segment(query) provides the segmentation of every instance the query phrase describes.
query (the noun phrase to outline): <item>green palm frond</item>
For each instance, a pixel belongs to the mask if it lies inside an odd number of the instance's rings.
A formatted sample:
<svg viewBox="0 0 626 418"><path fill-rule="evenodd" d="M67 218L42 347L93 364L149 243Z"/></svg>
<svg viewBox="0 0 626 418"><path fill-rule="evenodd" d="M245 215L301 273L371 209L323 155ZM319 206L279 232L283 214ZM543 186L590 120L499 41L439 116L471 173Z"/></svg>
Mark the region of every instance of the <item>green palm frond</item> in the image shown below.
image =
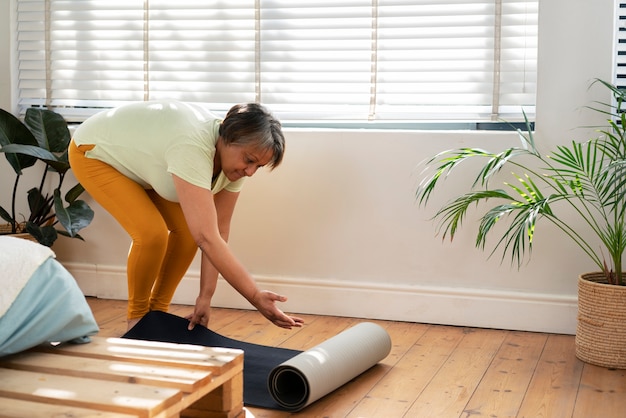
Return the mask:
<svg viewBox="0 0 626 418"><path fill-rule="evenodd" d="M492 154L480 149L474 148L462 148L458 150L447 150L436 155L425 163L427 171L435 162L437 165L432 175L424 179L419 186L416 195L419 204L425 204L429 199L436 186L441 178L445 178L450 173L459 165L470 158L478 156L481 157L490 157Z"/></svg>
<svg viewBox="0 0 626 418"><path fill-rule="evenodd" d="M511 198L511 202L491 208L481 219L476 244L478 248L484 249L488 235L498 220L505 216L513 216L501 238L496 244L490 255L491 257L503 244L502 260L510 253L512 263L516 263L519 268L524 259L528 247L528 253L531 253L536 221L540 215L553 216L548 199L542 194L541 190L529 176L522 177L514 174L521 186L505 183L518 194L519 199Z"/></svg>
<svg viewBox="0 0 626 418"><path fill-rule="evenodd" d="M481 186L487 187L490 179L504 167L509 164L518 165L514 160L521 156L529 155L541 160L542 158L536 147L530 124L524 112L524 116L527 132L517 130L521 145L520 147L510 147L498 153L491 152L478 148L465 147L457 149L440 152L425 162L424 173L433 172L421 181L416 191L416 199L420 205L426 205L438 183L446 178L459 166L466 161L485 158L486 162L478 172L471 187Z"/></svg>
<svg viewBox="0 0 626 418"><path fill-rule="evenodd" d="M518 130L521 146L508 148L498 152L469 147L441 152L427 162L425 170L433 170L417 188L416 197L420 205L426 205L439 184L450 176L455 169L468 160L482 160L483 164L469 174L474 178L469 191L443 205L433 217L438 223L437 233L453 239L472 206L481 207L491 200L496 200L482 213L475 241L476 248L486 249L488 237L495 234L499 236L490 254L501 251L503 260L508 256L518 267L531 255L537 225L542 220L553 225L575 243L607 276L611 283L626 284L622 277L622 256L626 248L626 114L622 108L626 105L626 91L601 80L595 82L608 88L616 101L610 103L596 102L592 109L610 117L606 125L598 130L600 135L587 141L573 141L566 145L558 145L552 153L544 157L537 150L530 123L524 114L527 132ZM509 168L518 183L512 184L495 175ZM489 183L498 180L509 189L491 188ZM601 242L602 246L589 239L589 232ZM467 175L472 166L462 173Z"/></svg>
<svg viewBox="0 0 626 418"><path fill-rule="evenodd" d="M498 154L492 154L492 156L485 166L480 170L478 175L473 184L474 187L479 184L483 186L487 186L489 180L493 175L501 170L506 164L511 162L515 158L523 154L528 154L528 150L517 148L509 148Z"/></svg>
<svg viewBox="0 0 626 418"><path fill-rule="evenodd" d="M476 246L478 248L484 249L486 244L488 234L497 221L506 216L513 216L512 220L508 223L508 227L499 240L494 246L490 254L490 258L499 249L504 246L502 253L502 261L505 259L507 254L511 254L511 262L517 264L518 267L523 263L527 248L529 254L532 250L532 246L536 220L540 212L541 203L531 204L527 204L516 202L497 206L491 209L482 217L477 235Z"/></svg>
<svg viewBox="0 0 626 418"><path fill-rule="evenodd" d="M624 211L624 201L626 189L626 160L608 163L603 169L604 183L599 188L604 198L603 203L612 213L614 211L619 213Z"/></svg>
<svg viewBox="0 0 626 418"><path fill-rule="evenodd" d="M434 215L434 219L439 219L438 233L442 234L442 239L444 239L449 235L452 241L459 227L461 226L464 219L470 206L476 205L483 201L491 199L513 199L503 190L483 190L481 191L474 191L464 194L457 198L446 204Z"/></svg>
<svg viewBox="0 0 626 418"><path fill-rule="evenodd" d="M527 131L523 131L517 127L516 132L517 132L522 144L522 147L527 150L531 153L539 157L541 156L538 150L535 145L535 143L532 126L524 110L522 112L524 119L526 130Z"/></svg>
<svg viewBox="0 0 626 418"><path fill-rule="evenodd" d="M611 192L612 184L610 180L609 173L603 165L602 153L598 148L595 140L583 144L573 142L570 147L558 146L556 151L550 158L560 165L557 167L551 167L548 169L554 181L559 184L566 184L568 190L585 201L591 202L599 206L605 205L608 198Z"/></svg>
<svg viewBox="0 0 626 418"><path fill-rule="evenodd" d="M434 165L433 174L423 180L418 187L416 194L417 201L421 205L426 204L439 181L446 178L451 172L461 164L471 159L473 160L479 158L488 160L479 171L472 184L472 188L478 185L487 186L491 177L502 169L506 164L512 164L513 159L520 156L530 154L527 149L513 147L505 150L499 153L493 153L477 148L461 148L457 150L449 150L438 154L426 163L426 171Z"/></svg>

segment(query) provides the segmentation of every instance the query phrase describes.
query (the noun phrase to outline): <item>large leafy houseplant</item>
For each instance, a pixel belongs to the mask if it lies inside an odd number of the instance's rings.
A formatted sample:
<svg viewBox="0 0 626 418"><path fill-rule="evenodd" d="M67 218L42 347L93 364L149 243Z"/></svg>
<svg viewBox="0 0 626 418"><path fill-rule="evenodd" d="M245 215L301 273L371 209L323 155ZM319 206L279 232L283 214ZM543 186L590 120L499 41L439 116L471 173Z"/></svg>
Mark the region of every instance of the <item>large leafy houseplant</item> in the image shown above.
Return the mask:
<svg viewBox="0 0 626 418"><path fill-rule="evenodd" d="M597 271L579 274L578 283L578 317L575 340L576 356L583 361L604 367L626 369L626 278L623 272L622 258L626 247L626 115L623 111L626 92L605 81L597 80L598 84L608 88L615 99L610 103L597 102L591 109L607 117L607 124L600 128L598 136L586 141L573 141L568 145L557 146L550 154L544 155L537 147L528 120L526 132L518 131L521 144L496 153L476 148L462 148L439 153L427 162L426 173L416 192L419 205L426 205L437 187L458 166L469 161L482 160L470 190L445 203L434 215L444 236L454 237L471 207L487 205L480 218L475 245L484 250L488 236L499 236L491 253L501 250L503 259L510 255L511 262L519 268L525 258L530 257L537 226L546 222L554 226L581 249L597 267ZM506 168L512 170L511 181L507 180L502 171Z"/></svg>
<svg viewBox="0 0 626 418"><path fill-rule="evenodd" d="M71 138L67 124L63 117L54 111L35 108L28 108L23 122L10 113L0 109L0 150L5 156L15 173L9 208L0 206L0 217L10 225L10 233L27 232L37 239L42 245L51 246L60 234L82 239L78 232L91 223L94 213L86 202L78 198L85 189L78 183L69 189L62 198L61 190L70 167L68 159L68 148ZM26 197L29 213L25 215L17 212L18 194L20 182L24 175L24 170L35 166L38 161L43 162L42 174L37 186L29 189ZM48 191L48 175L56 175L56 181L50 194ZM59 223L62 229L57 229ZM10 178L4 174L3 178Z"/></svg>
<svg viewBox="0 0 626 418"><path fill-rule="evenodd" d="M598 103L589 109L604 113L608 120L606 126L600 128L598 137L583 142L573 141L568 145L559 146L549 155L542 154L536 146L532 130L526 119L526 132L518 130L521 145L496 152L475 148L462 148L444 151L427 161L424 176L416 192L417 201L422 205L426 205L435 189L458 167L470 160L482 160L470 190L451 200L438 209L434 216L439 222L439 232L453 239L471 207L481 204L488 206L481 216L475 242L476 247L484 250L488 236L495 234L499 236L491 254L501 249L503 260L508 255L519 268L525 258L531 254L534 236L540 221L551 223L582 250L603 273L607 284L626 286L626 278L623 273L622 258L626 245L626 116L622 111L626 93L608 82L597 80L599 84L610 89L615 99L614 103ZM505 168L511 170L514 181L508 182L501 177ZM589 230L601 243L589 242Z"/></svg>

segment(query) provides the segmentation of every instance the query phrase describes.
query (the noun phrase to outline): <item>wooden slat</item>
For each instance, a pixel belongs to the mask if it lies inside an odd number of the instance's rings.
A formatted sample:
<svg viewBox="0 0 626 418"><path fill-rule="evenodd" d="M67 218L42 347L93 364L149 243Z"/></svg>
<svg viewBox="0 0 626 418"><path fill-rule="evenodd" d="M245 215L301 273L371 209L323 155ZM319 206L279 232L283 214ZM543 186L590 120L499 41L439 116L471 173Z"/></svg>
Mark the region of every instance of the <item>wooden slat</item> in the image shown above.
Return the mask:
<svg viewBox="0 0 626 418"><path fill-rule="evenodd" d="M429 327L416 342L395 365L378 383L360 403L358 408L350 415L355 417L368 416L403 417L419 395L428 385L448 358L452 354L464 335L462 328L454 327Z"/></svg>
<svg viewBox="0 0 626 418"><path fill-rule="evenodd" d="M467 416L479 415L490 416L516 416L536 368L547 339L547 335L542 334L519 332L508 333L502 345L465 408Z"/></svg>
<svg viewBox="0 0 626 418"><path fill-rule="evenodd" d="M573 336L565 335L550 335L547 341L531 382L526 392L523 402L517 416L524 417L549 418L571 417L577 397L580 380L584 364L575 357L575 348L573 342ZM600 415L606 417L610 415Z"/></svg>
<svg viewBox="0 0 626 418"><path fill-rule="evenodd" d="M213 376L213 380L209 386L203 387L196 391L186 394L181 405L182 409L190 407L198 401L202 401L206 399L206 402L201 402L206 415L210 411L238 410L241 411L243 407L243 363L240 367L231 369L222 374ZM218 394L217 399L212 395ZM211 393L207 398L210 391Z"/></svg>
<svg viewBox="0 0 626 418"><path fill-rule="evenodd" d="M123 359L115 360L106 360L97 358L79 357L39 352L27 352L8 357L0 361L0 366L6 368L52 374L130 383L136 383L155 386L176 388L186 392L192 392L211 382L212 378L212 371L128 362Z"/></svg>
<svg viewBox="0 0 626 418"><path fill-rule="evenodd" d="M88 408L116 413L135 414L142 417L154 417L171 406L182 400L183 394L178 389L160 388L137 384L104 381L17 370L0 369L0 396L17 399L74 407Z"/></svg>
<svg viewBox="0 0 626 418"><path fill-rule="evenodd" d="M239 416L243 411L243 373L238 373L212 392L195 402L185 409L181 415L186 418L196 417L203 418L234 418Z"/></svg>
<svg viewBox="0 0 626 418"><path fill-rule="evenodd" d="M412 346L416 344L419 340L431 327L430 325L401 322L379 321L373 321L385 328L388 333L392 338L392 346L390 354L384 359L382 360L382 364L393 366L401 359Z"/></svg>
<svg viewBox="0 0 626 418"><path fill-rule="evenodd" d="M109 412L76 407L71 407L56 405L52 405L48 403L43 404L41 403L8 398L0 398L0 418L48 418L52 417L91 418L130 418L137 417L137 415L133 415Z"/></svg>
<svg viewBox="0 0 626 418"><path fill-rule="evenodd" d="M116 338L93 337L90 344L63 344L56 346L40 346L31 350L0 359L0 396L26 402L34 402L38 409L51 405L62 405L66 408L87 408L95 411L131 414L144 417L177 417L185 410L191 408L201 416L230 418L240 414L243 406L242 385L243 352L239 350Z"/></svg>
<svg viewBox="0 0 626 418"><path fill-rule="evenodd" d="M218 375L236 367L243 363L243 358L241 350L208 347L192 345L167 343L128 339L91 337L92 342L87 344L63 344L56 347L37 347L38 350L74 356L107 359L122 359L142 363L165 365L176 367L182 366L210 371Z"/></svg>
<svg viewBox="0 0 626 418"><path fill-rule="evenodd" d="M574 410L572 417L577 418L600 417L624 417L626 409L626 370L613 370L589 364L584 364L583 372L581 378L581 384L578 393Z"/></svg>
<svg viewBox="0 0 626 418"><path fill-rule="evenodd" d="M465 329L465 333L462 339L429 384L422 392L408 411L406 416L417 417L430 417L437 418L441 417L460 416L485 370L492 361L496 353L501 346L505 336L504 331L490 330Z"/></svg>

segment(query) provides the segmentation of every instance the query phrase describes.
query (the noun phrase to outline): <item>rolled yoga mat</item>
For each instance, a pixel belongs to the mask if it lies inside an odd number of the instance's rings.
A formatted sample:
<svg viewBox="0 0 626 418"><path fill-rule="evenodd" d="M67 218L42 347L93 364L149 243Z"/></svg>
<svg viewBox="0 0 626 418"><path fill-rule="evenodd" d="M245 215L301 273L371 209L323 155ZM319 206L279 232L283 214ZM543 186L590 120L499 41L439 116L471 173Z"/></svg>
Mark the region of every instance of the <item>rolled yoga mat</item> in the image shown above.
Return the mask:
<svg viewBox="0 0 626 418"><path fill-rule="evenodd" d="M291 411L298 411L302 409L351 380L376 364L387 356L391 349L391 340L387 332L381 326L368 322L363 322L310 349L303 352L275 367L270 373L268 381L269 390L273 398L284 408Z"/></svg>
<svg viewBox="0 0 626 418"><path fill-rule="evenodd" d="M390 352L391 343L388 334L380 327L371 323L363 323L347 330L306 352L277 347L271 347L239 341L222 336L204 327L196 326L191 332L187 329L188 321L181 317L163 312L153 311L144 316L123 338L128 338L177 343L241 349L244 353L244 404L263 408L295 411L301 409L349 381L381 360Z"/></svg>

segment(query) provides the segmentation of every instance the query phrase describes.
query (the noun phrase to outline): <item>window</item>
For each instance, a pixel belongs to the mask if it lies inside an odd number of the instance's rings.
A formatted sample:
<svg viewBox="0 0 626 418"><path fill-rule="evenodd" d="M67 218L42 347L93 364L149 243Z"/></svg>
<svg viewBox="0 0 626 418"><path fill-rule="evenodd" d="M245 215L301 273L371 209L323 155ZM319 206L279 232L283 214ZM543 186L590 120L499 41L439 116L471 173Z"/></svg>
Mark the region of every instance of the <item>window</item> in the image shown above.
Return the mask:
<svg viewBox="0 0 626 418"><path fill-rule="evenodd" d="M522 108L532 119L535 105L538 1L506 0L475 1L465 0L210 0L17 0L18 92L21 112L30 106L49 106L76 122L97 111L129 102L165 98L204 102L220 113L236 103L258 101L267 105L284 121L404 122L427 121L469 121L520 120Z"/></svg>
<svg viewBox="0 0 626 418"><path fill-rule="evenodd" d="M616 76L615 85L621 88L626 88L626 3L622 2L617 2L617 11L616 15L618 20L617 22L616 43L616 63L615 72Z"/></svg>

